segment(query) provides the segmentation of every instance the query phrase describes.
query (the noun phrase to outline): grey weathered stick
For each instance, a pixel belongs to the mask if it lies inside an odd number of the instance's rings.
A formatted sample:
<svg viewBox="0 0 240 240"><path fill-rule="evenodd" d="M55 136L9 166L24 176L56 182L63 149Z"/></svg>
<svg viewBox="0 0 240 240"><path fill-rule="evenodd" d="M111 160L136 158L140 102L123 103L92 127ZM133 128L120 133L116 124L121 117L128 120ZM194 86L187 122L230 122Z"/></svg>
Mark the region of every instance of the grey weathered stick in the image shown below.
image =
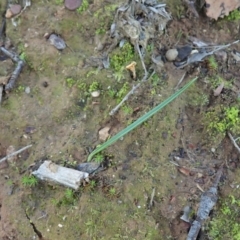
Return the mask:
<svg viewBox="0 0 240 240"><path fill-rule="evenodd" d="M142 65L142 66L144 70L145 74L144 78L147 78L148 74L148 72L147 72L143 57L140 50L138 42L137 44L135 44L140 58Z"/></svg>
<svg viewBox="0 0 240 240"><path fill-rule="evenodd" d="M179 86L182 82L186 75L186 72L185 72L182 77L179 81L178 83L174 89L175 90L177 90Z"/></svg>
<svg viewBox="0 0 240 240"><path fill-rule="evenodd" d="M26 146L17 151L14 152L6 156L0 160L0 163L7 160L8 158L16 155L33 146L31 145L27 145L29 146Z"/></svg>
<svg viewBox="0 0 240 240"><path fill-rule="evenodd" d="M20 59L19 59L18 55L9 51L4 47L0 47L0 49L4 54L10 58L15 62L19 62Z"/></svg>
<svg viewBox="0 0 240 240"><path fill-rule="evenodd" d="M9 80L6 86L5 87L5 91L7 91L11 90L14 86L15 82L22 70L25 64L25 62L24 61L20 59L18 62L16 67Z"/></svg>
<svg viewBox="0 0 240 240"><path fill-rule="evenodd" d="M239 40L235 41L235 42L224 45L220 45L219 47L215 47L212 51L206 52L206 48L204 51L204 52L195 53L189 56L189 57L186 62L181 65L181 63L179 66L175 65L179 68L182 68L190 64L195 62L199 62L203 60L206 57L213 54L218 51L226 48L229 47L234 44L239 43L240 40Z"/></svg>
<svg viewBox="0 0 240 240"><path fill-rule="evenodd" d="M4 86L0 85L0 105L2 101L2 97L3 87Z"/></svg>
<svg viewBox="0 0 240 240"><path fill-rule="evenodd" d="M238 151L240 154L240 148L237 144L230 132L227 132L228 135L231 141L235 147Z"/></svg>
<svg viewBox="0 0 240 240"><path fill-rule="evenodd" d="M187 240L196 240L199 232L201 228L203 221L207 219L211 210L212 210L216 203L218 198L217 193L217 188L222 174L223 168L223 166L221 166L221 167L216 174L216 176L213 184L212 187L210 187L208 191L207 191L202 194L196 218L191 227L187 237Z"/></svg>
<svg viewBox="0 0 240 240"><path fill-rule="evenodd" d="M155 187L154 187L151 194L151 198L150 199L148 209L149 207L150 211L153 205L153 200L155 196Z"/></svg>
<svg viewBox="0 0 240 240"><path fill-rule="evenodd" d="M139 88L141 84L151 78L155 73L155 71L153 71L153 72L148 79L146 74L143 79L136 85L132 87L132 88L122 100L115 108L110 111L110 115L112 116L113 115L117 112L124 102L128 100L128 99L136 90L137 89Z"/></svg>

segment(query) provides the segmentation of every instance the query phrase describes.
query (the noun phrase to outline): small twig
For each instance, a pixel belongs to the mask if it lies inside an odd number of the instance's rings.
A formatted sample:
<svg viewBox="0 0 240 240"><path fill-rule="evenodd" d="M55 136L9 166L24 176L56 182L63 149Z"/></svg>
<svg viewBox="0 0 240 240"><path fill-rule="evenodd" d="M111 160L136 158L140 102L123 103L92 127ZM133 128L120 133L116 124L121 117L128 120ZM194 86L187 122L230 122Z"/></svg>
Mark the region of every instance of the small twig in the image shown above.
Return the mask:
<svg viewBox="0 0 240 240"><path fill-rule="evenodd" d="M240 154L240 148L234 139L230 132L227 132L228 135L231 141L235 147L238 151Z"/></svg>
<svg viewBox="0 0 240 240"><path fill-rule="evenodd" d="M143 79L136 85L132 85L134 86L132 88L122 100L115 108L111 110L109 114L112 116L113 115L117 112L124 102L128 100L128 99L136 90L137 89L139 88L141 84L151 78L155 73L155 71L153 71L153 72L148 79L146 74Z"/></svg>
<svg viewBox="0 0 240 240"><path fill-rule="evenodd" d="M239 43L240 40L236 40L238 41L235 41L231 43L225 45L221 45L218 47L213 47L213 50L212 50L208 52L205 52L207 51L197 53L190 55L186 62L182 63L184 64L181 63L177 65L176 64L177 68L182 68L192 63L196 62L200 62L206 57L213 54L218 51L229 47L234 44Z"/></svg>
<svg viewBox="0 0 240 240"><path fill-rule="evenodd" d="M175 92L177 90L179 86L182 82L186 75L186 72L185 72L182 77L179 81L175 88L174 87Z"/></svg>
<svg viewBox="0 0 240 240"><path fill-rule="evenodd" d="M168 161L178 167L181 166L173 161Z"/></svg>
<svg viewBox="0 0 240 240"><path fill-rule="evenodd" d="M194 162L194 161L190 154L186 146L186 147L183 139L183 136L181 137L181 140L183 147L186 150L186 152L190 161ZM183 134L182 134L183 135Z"/></svg>
<svg viewBox="0 0 240 240"><path fill-rule="evenodd" d="M4 86L0 85L0 105L2 101L2 97L3 87Z"/></svg>
<svg viewBox="0 0 240 240"><path fill-rule="evenodd" d="M150 211L153 205L153 201L155 194L155 186L152 191L151 198L150 199L148 209L149 207Z"/></svg>
<svg viewBox="0 0 240 240"><path fill-rule="evenodd" d="M0 160L0 163L7 160L8 158L19 154L20 153L29 148L33 146L31 145L27 145L29 146L26 146L17 151L14 152L6 156Z"/></svg>
<svg viewBox="0 0 240 240"><path fill-rule="evenodd" d="M196 186L201 192L205 192L204 191L199 185L200 184L196 184Z"/></svg>
<svg viewBox="0 0 240 240"><path fill-rule="evenodd" d="M142 65L142 66L144 70L145 74L144 78L147 78L148 74L147 70L146 69L145 63L144 62L143 57L140 50L138 42L137 44L135 44L140 58Z"/></svg>
<svg viewBox="0 0 240 240"><path fill-rule="evenodd" d="M234 140L236 141L240 139L240 137L238 137Z"/></svg>

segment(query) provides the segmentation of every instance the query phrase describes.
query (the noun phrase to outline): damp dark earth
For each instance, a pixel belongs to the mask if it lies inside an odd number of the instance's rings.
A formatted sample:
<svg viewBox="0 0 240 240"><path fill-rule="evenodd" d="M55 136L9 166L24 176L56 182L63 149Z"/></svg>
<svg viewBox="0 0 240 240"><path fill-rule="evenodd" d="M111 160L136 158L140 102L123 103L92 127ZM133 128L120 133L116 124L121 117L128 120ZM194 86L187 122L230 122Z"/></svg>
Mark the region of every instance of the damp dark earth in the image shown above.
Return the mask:
<svg viewBox="0 0 240 240"><path fill-rule="evenodd" d="M100 239L173 240L193 239L210 240L240 240L240 164L239 160L240 146L240 42L240 12L237 5L223 13L219 8L230 1L216 1L220 6L211 5L213 1L191 1L171 0L162 2L153 0L138 1L88 0L77 1L49 0L1 0L0 5L1 18L0 39L0 128L0 240L29 240L33 239L56 240ZM82 163L87 163L87 158L92 163L89 175L75 189L52 181L42 180L35 174L45 161L51 161L53 174L61 167L82 172ZM148 112L182 89L194 78L194 83L180 95L151 117L106 148L93 155L93 151ZM195 238L189 238L188 234L194 221L200 221L198 211L205 193L215 185L217 190L212 206L201 225L201 229Z"/></svg>

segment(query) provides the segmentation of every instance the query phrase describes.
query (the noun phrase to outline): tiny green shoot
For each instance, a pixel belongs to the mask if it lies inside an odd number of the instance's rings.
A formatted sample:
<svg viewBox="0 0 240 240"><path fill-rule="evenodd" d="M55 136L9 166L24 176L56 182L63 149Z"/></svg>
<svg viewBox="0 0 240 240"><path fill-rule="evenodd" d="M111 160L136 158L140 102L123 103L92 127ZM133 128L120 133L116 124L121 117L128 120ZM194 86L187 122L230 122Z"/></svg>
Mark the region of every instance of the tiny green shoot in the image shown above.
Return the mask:
<svg viewBox="0 0 240 240"><path fill-rule="evenodd" d="M21 180L22 184L26 187L32 187L36 186L38 182L37 178L36 178L33 176L23 176Z"/></svg>

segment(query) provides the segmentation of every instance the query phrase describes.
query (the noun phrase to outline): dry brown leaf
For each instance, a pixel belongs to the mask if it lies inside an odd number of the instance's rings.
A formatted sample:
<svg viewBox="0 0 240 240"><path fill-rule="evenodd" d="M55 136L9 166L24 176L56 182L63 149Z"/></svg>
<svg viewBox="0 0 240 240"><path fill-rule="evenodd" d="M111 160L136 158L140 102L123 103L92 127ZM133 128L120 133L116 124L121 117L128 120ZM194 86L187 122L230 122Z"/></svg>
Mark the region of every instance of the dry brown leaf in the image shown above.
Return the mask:
<svg viewBox="0 0 240 240"><path fill-rule="evenodd" d="M214 96L219 96L222 91L224 86L224 82L222 82L214 91Z"/></svg>
<svg viewBox="0 0 240 240"><path fill-rule="evenodd" d="M237 9L240 5L240 0L205 0L206 4L206 14L207 16L216 20L220 17L221 18L228 15L232 10Z"/></svg>
<svg viewBox="0 0 240 240"><path fill-rule="evenodd" d="M180 167L178 168L179 172L180 172L186 176L190 176L190 170L187 169L183 167Z"/></svg>
<svg viewBox="0 0 240 240"><path fill-rule="evenodd" d="M103 141L106 141L110 134L109 135L109 130L112 128L108 126L105 127L99 130L99 139Z"/></svg>

